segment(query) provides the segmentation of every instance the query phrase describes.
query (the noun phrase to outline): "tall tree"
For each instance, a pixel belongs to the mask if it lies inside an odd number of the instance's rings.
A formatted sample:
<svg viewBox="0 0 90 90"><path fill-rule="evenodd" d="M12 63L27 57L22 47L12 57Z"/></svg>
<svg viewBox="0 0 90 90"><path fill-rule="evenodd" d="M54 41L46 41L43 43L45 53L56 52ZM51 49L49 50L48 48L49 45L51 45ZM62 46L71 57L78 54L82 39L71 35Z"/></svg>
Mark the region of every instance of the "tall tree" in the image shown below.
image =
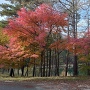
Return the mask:
<svg viewBox="0 0 90 90"><path fill-rule="evenodd" d="M8 28L7 26L6 31L8 34L8 35L12 36L17 37L17 39L20 41L21 45L25 48L23 49L30 51L28 52L32 52L30 54L36 53L37 55L38 51L40 54L45 48L46 44L49 44L45 41L47 41L52 32L56 32L60 29L62 29L62 32L65 25L66 27L67 23L67 19L66 21L65 19L67 15L64 13L60 13L52 8L52 7L46 4L44 4L40 5L37 9L36 7L35 11L27 10L25 8L21 8L20 12L19 10L18 12L18 16L20 16L13 19L12 18L9 22ZM51 59L50 60L49 63L49 75L50 77L51 69ZM51 57L51 49L50 51L50 55L49 53L50 59Z"/></svg>
<svg viewBox="0 0 90 90"><path fill-rule="evenodd" d="M0 13L3 17L4 15L7 16L11 16L9 17L16 16L17 16L17 12L16 14L17 10L20 10L21 7L24 7L30 9L34 9L41 4L46 2L47 3L51 1L47 0L49 1L45 0L5 0L11 2L7 4L7 3L0 4L0 6L2 9L0 12Z"/></svg>
<svg viewBox="0 0 90 90"><path fill-rule="evenodd" d="M80 29L79 30L78 25L80 18L82 15L80 17L80 13L81 14L79 10L80 10L84 7L82 6L87 4L85 3L88 2L88 0L86 0L86 2L81 0L61 0L57 1L59 2L57 6L58 11L59 9L63 11L62 12L66 11L68 14L69 27L68 28L68 33L67 34L69 38L70 36L74 38L78 38L78 34L79 36L78 32L81 32L79 31ZM74 53L75 51L74 56L73 69L74 73L72 74L77 75L78 75L78 69L77 56L75 53L76 53L76 52L75 48L76 49L74 46Z"/></svg>

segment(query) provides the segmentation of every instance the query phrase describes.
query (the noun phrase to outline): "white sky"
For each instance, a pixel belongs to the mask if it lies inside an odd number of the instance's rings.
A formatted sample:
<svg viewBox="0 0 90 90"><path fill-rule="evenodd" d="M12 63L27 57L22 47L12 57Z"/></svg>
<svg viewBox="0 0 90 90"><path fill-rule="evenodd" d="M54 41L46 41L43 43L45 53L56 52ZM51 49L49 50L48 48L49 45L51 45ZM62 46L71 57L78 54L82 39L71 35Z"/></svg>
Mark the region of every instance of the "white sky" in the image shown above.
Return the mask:
<svg viewBox="0 0 90 90"><path fill-rule="evenodd" d="M0 0L0 4L3 3L7 2L8 1L2 0Z"/></svg>
<svg viewBox="0 0 90 90"><path fill-rule="evenodd" d="M79 28L82 29L79 27L86 26L87 26L87 23L85 19L81 17L81 19L78 24ZM10 3L8 1L4 0L0 0L0 4L5 3ZM1 17L0 15L0 20L7 18L5 17ZM83 12L82 15L83 15L87 12ZM0 8L0 10L1 10L1 9ZM81 11L80 10L80 12L81 12Z"/></svg>
<svg viewBox="0 0 90 90"><path fill-rule="evenodd" d="M2 0L0 0L0 4L4 3L8 3L8 1ZM0 20L5 19L5 17L1 17L0 15ZM1 10L1 9L0 8L0 10Z"/></svg>

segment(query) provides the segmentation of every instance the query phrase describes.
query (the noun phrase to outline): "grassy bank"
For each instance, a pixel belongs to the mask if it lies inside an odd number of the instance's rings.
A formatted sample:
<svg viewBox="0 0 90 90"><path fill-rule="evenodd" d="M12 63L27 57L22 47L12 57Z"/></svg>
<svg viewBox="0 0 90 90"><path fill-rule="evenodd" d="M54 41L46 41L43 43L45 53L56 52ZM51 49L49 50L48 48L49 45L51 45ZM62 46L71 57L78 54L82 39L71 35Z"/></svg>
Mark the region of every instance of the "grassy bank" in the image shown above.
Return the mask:
<svg viewBox="0 0 90 90"><path fill-rule="evenodd" d="M71 77L11 77L3 76L5 77L0 77L0 81L56 81L58 80L61 81L59 80L63 81L61 80L65 81L63 80L68 81L69 80L70 81L83 80L90 80L90 77L88 75L87 77L85 76Z"/></svg>

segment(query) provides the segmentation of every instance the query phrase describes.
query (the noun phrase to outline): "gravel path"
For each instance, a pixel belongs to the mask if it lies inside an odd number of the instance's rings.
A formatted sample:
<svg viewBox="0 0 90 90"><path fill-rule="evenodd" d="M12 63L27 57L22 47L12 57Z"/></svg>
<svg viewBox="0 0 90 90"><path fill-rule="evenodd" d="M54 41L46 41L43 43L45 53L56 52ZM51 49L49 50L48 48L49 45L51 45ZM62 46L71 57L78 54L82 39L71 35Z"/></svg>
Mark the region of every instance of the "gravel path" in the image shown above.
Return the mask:
<svg viewBox="0 0 90 90"><path fill-rule="evenodd" d="M0 82L0 90L44 90L44 89L38 86L34 85L33 84L28 82L29 83L25 82L20 82L10 81L6 81L4 82Z"/></svg>
<svg viewBox="0 0 90 90"><path fill-rule="evenodd" d="M71 81L57 80L55 81L21 81L23 82L19 81L0 81L0 90L90 90L90 80L88 81L73 81L75 80Z"/></svg>
<svg viewBox="0 0 90 90"><path fill-rule="evenodd" d="M90 90L90 83L80 82L57 82L59 83L51 82L46 83L48 82L44 82L43 84L41 83L37 83L37 86L44 88L46 90Z"/></svg>

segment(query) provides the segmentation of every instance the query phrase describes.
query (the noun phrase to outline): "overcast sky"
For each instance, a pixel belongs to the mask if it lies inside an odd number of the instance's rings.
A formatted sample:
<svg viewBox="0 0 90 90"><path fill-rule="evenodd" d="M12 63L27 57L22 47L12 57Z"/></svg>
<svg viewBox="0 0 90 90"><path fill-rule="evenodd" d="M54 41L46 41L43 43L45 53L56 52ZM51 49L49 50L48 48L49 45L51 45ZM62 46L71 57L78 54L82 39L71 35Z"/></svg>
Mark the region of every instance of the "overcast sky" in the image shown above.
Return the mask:
<svg viewBox="0 0 90 90"><path fill-rule="evenodd" d="M0 0L0 4L3 3L5 3L9 1L1 0Z"/></svg>
<svg viewBox="0 0 90 90"><path fill-rule="evenodd" d="M87 26L87 21L85 20L86 19L81 17L81 19L78 24L78 26L82 27L83 26ZM0 4L5 3L10 3L8 1L4 0L0 0ZM1 17L0 15L0 20L7 18L5 17ZM81 16L85 14L87 12L82 12L82 15ZM83 10L80 10L80 14L81 12ZM1 9L0 8L0 10L1 10ZM89 10L90 10L90 9L89 8ZM89 13L90 13L90 12L89 11ZM80 27L80 29L81 29L81 28Z"/></svg>
<svg viewBox="0 0 90 90"><path fill-rule="evenodd" d="M8 1L2 0L0 0L0 4L4 3L8 3ZM0 20L5 19L5 17L1 17L0 15ZM0 8L0 10L1 10L1 9Z"/></svg>

